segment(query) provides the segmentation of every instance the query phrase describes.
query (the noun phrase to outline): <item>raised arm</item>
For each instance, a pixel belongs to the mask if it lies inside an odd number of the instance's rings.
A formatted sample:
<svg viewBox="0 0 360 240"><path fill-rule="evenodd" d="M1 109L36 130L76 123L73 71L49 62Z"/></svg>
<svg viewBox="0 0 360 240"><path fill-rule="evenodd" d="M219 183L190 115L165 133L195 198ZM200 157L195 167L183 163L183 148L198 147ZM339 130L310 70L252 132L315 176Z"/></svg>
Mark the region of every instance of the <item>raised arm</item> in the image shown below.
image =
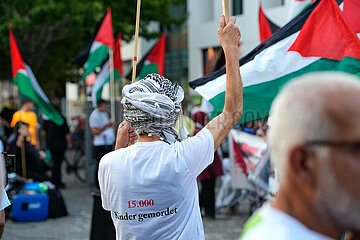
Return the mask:
<svg viewBox="0 0 360 240"><path fill-rule="evenodd" d="M222 14L218 30L218 35L220 43L221 44L225 54L226 64L226 83L225 104L222 113L215 118L206 125L206 128L210 131L214 138L214 148L216 151L234 125L240 120L243 110L243 86L240 74L239 63L239 55L238 46L241 36L239 28L235 25L236 19L235 17L230 18L229 22L226 24L224 16Z"/></svg>

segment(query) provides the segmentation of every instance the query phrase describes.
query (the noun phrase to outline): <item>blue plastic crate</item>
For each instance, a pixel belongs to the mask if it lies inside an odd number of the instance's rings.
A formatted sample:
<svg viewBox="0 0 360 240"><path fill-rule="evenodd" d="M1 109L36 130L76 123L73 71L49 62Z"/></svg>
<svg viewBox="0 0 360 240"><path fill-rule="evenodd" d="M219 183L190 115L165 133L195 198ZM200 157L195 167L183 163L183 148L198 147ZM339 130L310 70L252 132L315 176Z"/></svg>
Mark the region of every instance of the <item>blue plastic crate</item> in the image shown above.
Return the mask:
<svg viewBox="0 0 360 240"><path fill-rule="evenodd" d="M47 194L40 194L30 195L18 194L13 198L12 211L12 218L16 221L22 222L23 221L41 221L46 219L48 215L49 203L49 198Z"/></svg>

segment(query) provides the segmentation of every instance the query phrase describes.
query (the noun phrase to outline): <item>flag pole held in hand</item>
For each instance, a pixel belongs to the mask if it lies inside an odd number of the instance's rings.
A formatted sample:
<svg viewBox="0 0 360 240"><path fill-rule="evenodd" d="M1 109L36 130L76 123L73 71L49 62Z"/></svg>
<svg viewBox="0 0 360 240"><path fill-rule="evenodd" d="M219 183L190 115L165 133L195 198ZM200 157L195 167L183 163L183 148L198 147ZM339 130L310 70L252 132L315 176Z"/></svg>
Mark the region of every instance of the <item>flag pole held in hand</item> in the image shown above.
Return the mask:
<svg viewBox="0 0 360 240"><path fill-rule="evenodd" d="M229 0L222 0L222 12L225 17L225 18L226 23L228 23L229 19L230 19L229 14Z"/></svg>
<svg viewBox="0 0 360 240"><path fill-rule="evenodd" d="M140 12L141 0L137 0L137 4L136 19L135 34L134 51L133 67L132 76L132 83L134 83L136 78L136 71L137 59L138 41L139 30Z"/></svg>

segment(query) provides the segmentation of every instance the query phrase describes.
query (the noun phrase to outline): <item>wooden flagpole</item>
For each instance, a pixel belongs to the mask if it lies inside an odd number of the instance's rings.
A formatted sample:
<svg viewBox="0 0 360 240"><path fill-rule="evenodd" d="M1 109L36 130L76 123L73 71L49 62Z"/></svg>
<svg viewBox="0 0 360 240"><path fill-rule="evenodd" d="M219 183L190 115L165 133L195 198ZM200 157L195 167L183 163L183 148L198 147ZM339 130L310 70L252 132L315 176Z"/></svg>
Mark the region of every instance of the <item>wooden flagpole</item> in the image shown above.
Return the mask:
<svg viewBox="0 0 360 240"><path fill-rule="evenodd" d="M25 142L26 138L25 140L26 137L22 137L24 138L22 143L21 144L21 152L22 168L22 177L26 178L27 177L26 164L25 148Z"/></svg>
<svg viewBox="0 0 360 240"><path fill-rule="evenodd" d="M136 77L137 58L138 43L139 29L140 14L141 0L137 0L137 4L136 19L135 33L134 48L133 68L132 75L132 83L135 83ZM131 145L129 141L128 146L130 146Z"/></svg>
<svg viewBox="0 0 360 240"><path fill-rule="evenodd" d="M222 13L223 13L225 17L226 23L228 23L230 17L229 16L229 0L222 0Z"/></svg>
<svg viewBox="0 0 360 240"><path fill-rule="evenodd" d="M111 117L115 122L115 92L114 75L114 64L113 51L111 48L109 51L110 75L110 88L109 86L110 92L110 107Z"/></svg>
<svg viewBox="0 0 360 240"><path fill-rule="evenodd" d="M134 83L136 78L136 71L137 59L138 41L139 30L140 12L141 0L137 0L137 4L136 19L135 35L134 50L133 68L132 75L132 83Z"/></svg>

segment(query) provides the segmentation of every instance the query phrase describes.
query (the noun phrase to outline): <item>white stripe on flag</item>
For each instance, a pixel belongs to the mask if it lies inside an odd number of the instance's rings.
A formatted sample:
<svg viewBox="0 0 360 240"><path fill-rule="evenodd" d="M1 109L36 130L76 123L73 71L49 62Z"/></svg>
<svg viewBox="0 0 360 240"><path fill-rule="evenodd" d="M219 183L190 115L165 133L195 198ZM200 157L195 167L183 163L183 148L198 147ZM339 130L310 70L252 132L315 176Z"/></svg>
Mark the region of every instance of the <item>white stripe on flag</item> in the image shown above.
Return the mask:
<svg viewBox="0 0 360 240"><path fill-rule="evenodd" d="M108 60L103 66L99 74L97 75L96 80L92 88L92 101L93 107L96 107L97 104L96 93L104 86L105 82L110 75L109 62Z"/></svg>
<svg viewBox="0 0 360 240"><path fill-rule="evenodd" d="M95 41L94 41L91 46L90 53L94 52L95 51L100 47L104 44L103 43Z"/></svg>
<svg viewBox="0 0 360 240"><path fill-rule="evenodd" d="M294 18L310 4L313 2L310 0L299 1L293 0L291 3L287 18L287 22L289 22Z"/></svg>
<svg viewBox="0 0 360 240"><path fill-rule="evenodd" d="M304 58L299 53L293 52L286 52L290 47L298 36L299 32L297 32L269 47L257 55L256 55L254 59L240 67L240 70L244 87L246 87L274 80L283 76L301 69L320 59L317 57L310 57ZM226 74L224 74L219 77L195 89L198 93L208 100L225 91L226 87Z"/></svg>
<svg viewBox="0 0 360 240"><path fill-rule="evenodd" d="M28 76L30 80L34 90L37 94L37 95L41 97L45 102L50 103L50 102L46 95L43 91L39 84L30 67L25 63L24 63L26 71L26 72L23 70L19 70L23 73L27 76Z"/></svg>

